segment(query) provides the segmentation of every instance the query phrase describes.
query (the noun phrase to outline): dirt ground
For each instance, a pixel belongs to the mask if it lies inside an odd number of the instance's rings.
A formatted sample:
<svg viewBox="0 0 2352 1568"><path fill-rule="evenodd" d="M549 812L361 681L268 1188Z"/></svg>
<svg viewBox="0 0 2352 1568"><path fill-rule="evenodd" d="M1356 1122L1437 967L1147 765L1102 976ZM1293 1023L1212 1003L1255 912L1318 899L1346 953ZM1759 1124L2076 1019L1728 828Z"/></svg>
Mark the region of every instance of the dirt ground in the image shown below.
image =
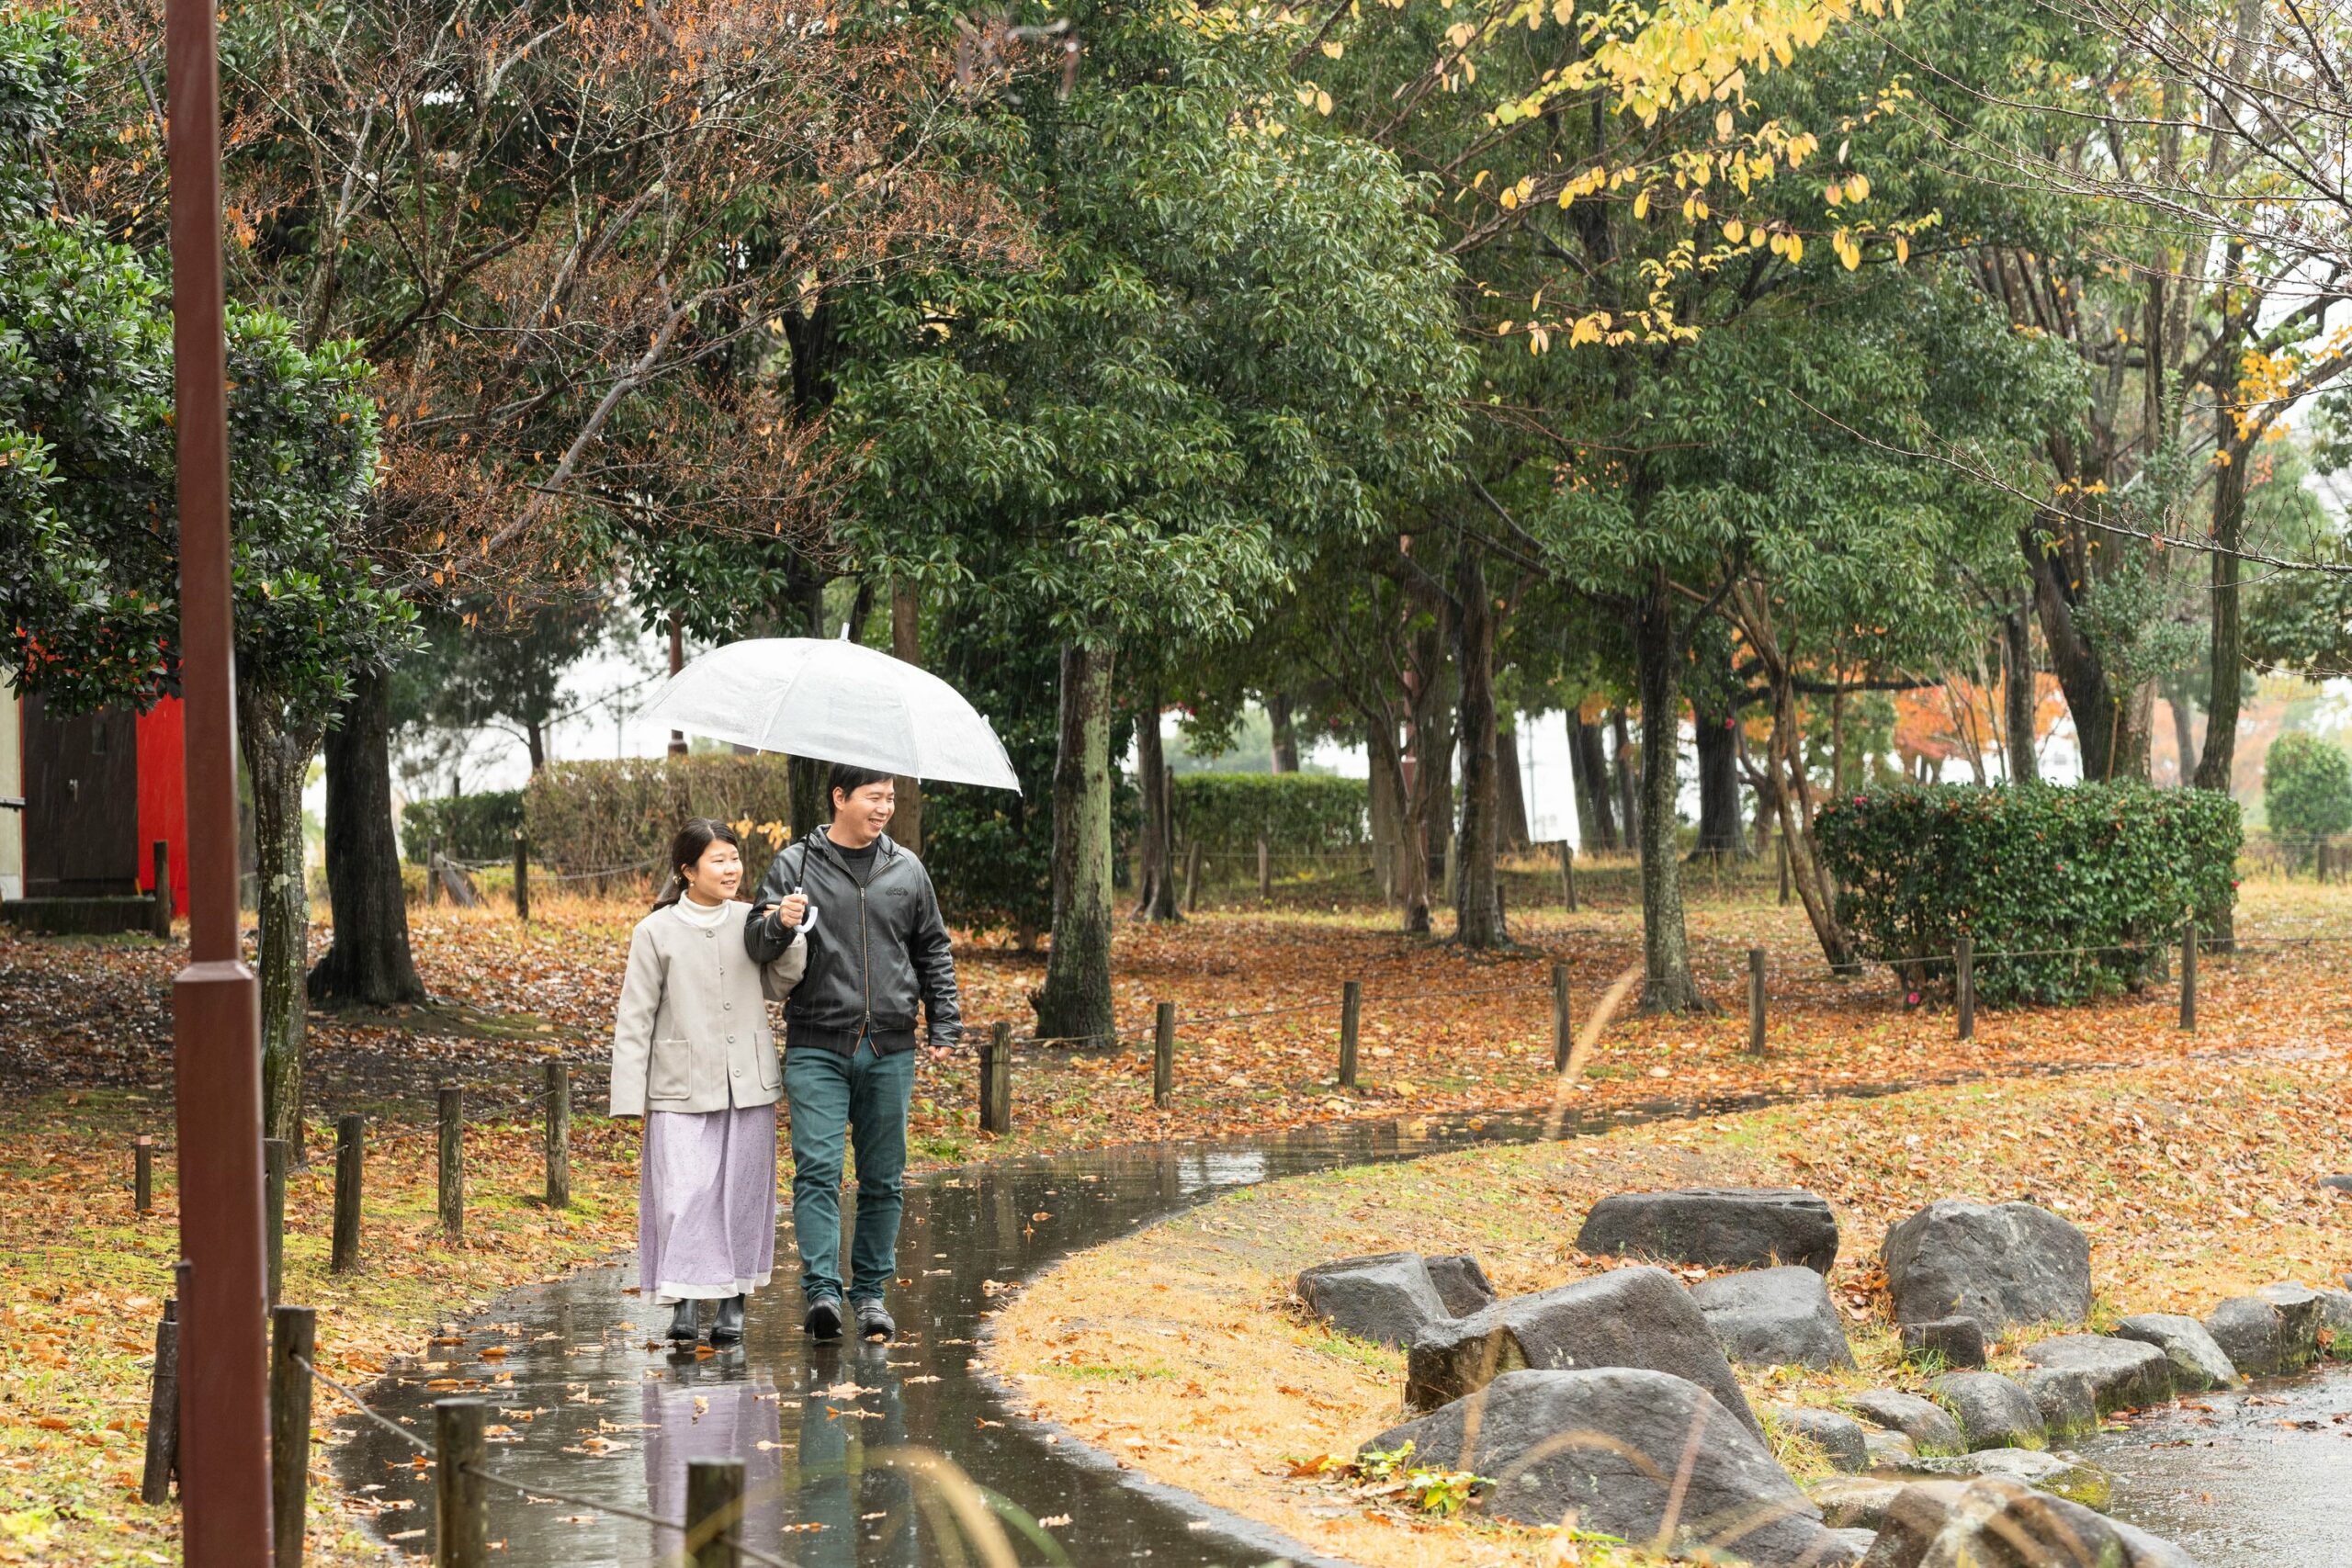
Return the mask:
<svg viewBox="0 0 2352 1568"><path fill-rule="evenodd" d="M2096 1328L2137 1310L2194 1313L2279 1279L2330 1284L2352 1264L2352 1199L2318 1187L2320 1176L2352 1168L2352 1052L2319 1060L2001 1079L1867 1100L1819 1103L1634 1128L1557 1145L1480 1150L1299 1178L1239 1191L1121 1241L1066 1260L1034 1282L997 1317L989 1364L1020 1391L1032 1415L1058 1423L1148 1473L1288 1531L1317 1549L1380 1568L1556 1563L1570 1546L1554 1533L1425 1516L1311 1470L1402 1419L1403 1355L1329 1331L1307 1317L1293 1294L1298 1270L1340 1257L1381 1251L1476 1252L1502 1293L1539 1291L1614 1264L1578 1254L1573 1239L1593 1201L1613 1191L1702 1184L1804 1186L1828 1199L1840 1221L1843 1250L1831 1280L1860 1366L1851 1372L1739 1369L1752 1404L1825 1404L1870 1386L1923 1387L1923 1374L1902 1361L1884 1302L1876 1252L1889 1226L1939 1196L2031 1200L2063 1213L2092 1237ZM1783 1441L1783 1458L1801 1477L1819 1458ZM1994 1365L2015 1370L2023 1341L1997 1346ZM1589 1562L1618 1560L1589 1545Z"/></svg>

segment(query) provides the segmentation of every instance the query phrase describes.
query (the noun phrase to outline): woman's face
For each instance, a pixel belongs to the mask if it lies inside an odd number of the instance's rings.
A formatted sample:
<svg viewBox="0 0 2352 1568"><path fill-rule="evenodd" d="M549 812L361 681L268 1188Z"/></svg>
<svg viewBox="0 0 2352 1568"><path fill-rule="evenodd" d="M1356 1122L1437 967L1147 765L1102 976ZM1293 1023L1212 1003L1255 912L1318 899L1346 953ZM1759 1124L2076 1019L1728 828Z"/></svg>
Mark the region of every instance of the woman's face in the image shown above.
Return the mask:
<svg viewBox="0 0 2352 1568"><path fill-rule="evenodd" d="M686 879L686 893L699 902L707 905L725 902L734 897L741 879L742 868L738 846L722 840L714 840L704 851L698 861L681 869Z"/></svg>

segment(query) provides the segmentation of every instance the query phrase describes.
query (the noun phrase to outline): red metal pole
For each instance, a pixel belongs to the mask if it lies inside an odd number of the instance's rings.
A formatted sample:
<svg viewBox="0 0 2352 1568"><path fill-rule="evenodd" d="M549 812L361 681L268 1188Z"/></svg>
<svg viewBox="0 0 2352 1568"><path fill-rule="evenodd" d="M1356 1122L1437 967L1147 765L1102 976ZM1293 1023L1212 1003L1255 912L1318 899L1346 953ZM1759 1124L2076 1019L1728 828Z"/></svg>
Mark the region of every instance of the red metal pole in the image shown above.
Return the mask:
<svg viewBox="0 0 2352 1568"><path fill-rule="evenodd" d="M180 1438L184 1555L187 1568L267 1568L273 1555L268 1462L258 987L239 949L233 663L216 42L213 0L165 0L178 502L182 574L182 651L191 963L175 979L174 1000L182 1254L191 1265L187 1296L181 1302Z"/></svg>

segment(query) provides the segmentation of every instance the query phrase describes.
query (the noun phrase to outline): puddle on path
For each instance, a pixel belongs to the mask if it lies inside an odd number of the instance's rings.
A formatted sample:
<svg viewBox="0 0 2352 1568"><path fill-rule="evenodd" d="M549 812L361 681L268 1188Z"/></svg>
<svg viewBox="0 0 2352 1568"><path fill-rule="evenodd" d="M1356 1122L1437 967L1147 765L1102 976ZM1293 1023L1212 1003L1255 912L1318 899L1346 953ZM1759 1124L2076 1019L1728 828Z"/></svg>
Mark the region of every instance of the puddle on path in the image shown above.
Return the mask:
<svg viewBox="0 0 2352 1568"><path fill-rule="evenodd" d="M2179 1545L2205 1568L2279 1568L2286 1564L2352 1564L2352 1369L2338 1368L2285 1379L2263 1380L2244 1393L2202 1394L2188 1403L2211 1408L2169 1407L2130 1422L2129 1429L2075 1445L2084 1457L2109 1471L2118 1482L2109 1512Z"/></svg>

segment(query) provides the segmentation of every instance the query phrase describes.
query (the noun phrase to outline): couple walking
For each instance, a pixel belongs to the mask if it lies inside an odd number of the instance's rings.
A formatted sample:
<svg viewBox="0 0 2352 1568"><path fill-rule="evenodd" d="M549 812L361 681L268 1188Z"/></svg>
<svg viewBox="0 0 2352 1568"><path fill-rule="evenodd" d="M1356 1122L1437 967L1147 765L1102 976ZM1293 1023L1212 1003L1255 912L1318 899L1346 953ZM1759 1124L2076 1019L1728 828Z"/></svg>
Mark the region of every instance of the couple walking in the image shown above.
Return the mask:
<svg viewBox="0 0 2352 1568"><path fill-rule="evenodd" d="M673 879L634 932L614 1032L610 1105L614 1117L641 1116L640 1292L675 1308L668 1337L687 1344L698 1338L697 1302L717 1302L708 1335L715 1345L741 1341L747 1295L770 1282L776 1226L776 1102L788 1104L795 1236L800 1256L805 1331L816 1340L839 1339L850 1316L862 1338L888 1340L897 1332L884 1298L894 1273L919 1005L934 1045L955 1045L961 1024L950 942L925 868L884 833L896 804L891 774L837 763L828 779L832 821L776 854L752 901L737 898L743 871L738 835L722 821L690 818L673 843ZM858 1194L846 1292L842 1276L840 1203L846 1151L854 1148ZM785 1001L786 1049L780 1069L765 1003Z"/></svg>

